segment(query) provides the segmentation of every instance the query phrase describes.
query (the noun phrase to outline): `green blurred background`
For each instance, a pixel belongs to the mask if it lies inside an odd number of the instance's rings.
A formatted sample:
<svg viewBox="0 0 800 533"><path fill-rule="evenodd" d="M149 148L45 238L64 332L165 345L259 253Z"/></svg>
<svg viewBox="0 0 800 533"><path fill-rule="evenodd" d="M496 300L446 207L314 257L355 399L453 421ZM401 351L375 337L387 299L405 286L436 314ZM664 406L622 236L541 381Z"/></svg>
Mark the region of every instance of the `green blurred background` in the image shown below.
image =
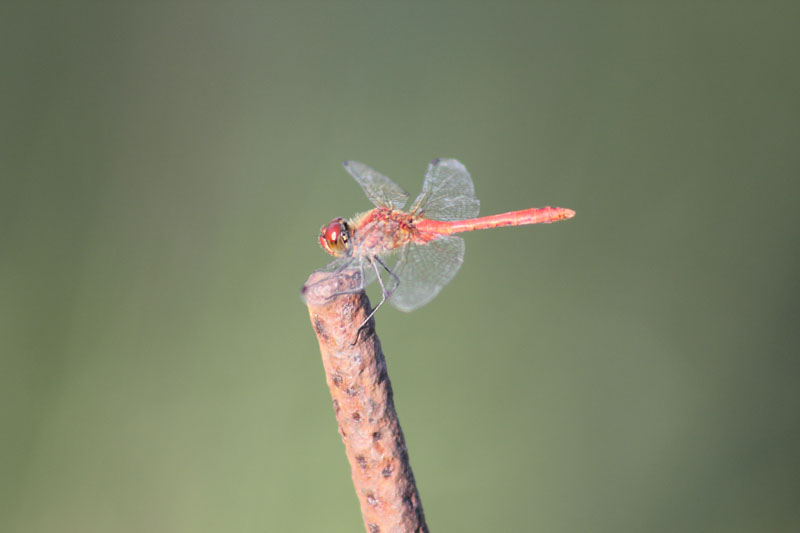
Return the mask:
<svg viewBox="0 0 800 533"><path fill-rule="evenodd" d="M362 531L362 525L314 336L298 291L309 273L329 261L316 242L320 225L371 207L339 163L347 158L365 161L416 194L431 157L456 157L472 172L484 214L550 204L576 209L576 219L550 226L493 230L468 235L464 268L431 304L411 314L381 309L377 324L431 531L797 531L800 526L800 407L798 346L800 142L800 10L795 2L542 2L536 3L388 2L64 4L3 3L0 9L0 314L0 532Z"/></svg>

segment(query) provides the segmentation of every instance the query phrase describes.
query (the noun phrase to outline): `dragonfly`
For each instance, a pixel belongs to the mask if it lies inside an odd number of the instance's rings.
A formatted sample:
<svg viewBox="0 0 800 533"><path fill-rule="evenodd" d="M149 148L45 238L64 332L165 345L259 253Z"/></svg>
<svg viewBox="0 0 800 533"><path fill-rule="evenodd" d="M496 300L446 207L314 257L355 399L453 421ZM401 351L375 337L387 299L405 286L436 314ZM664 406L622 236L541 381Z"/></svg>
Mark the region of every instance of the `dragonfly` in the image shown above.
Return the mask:
<svg viewBox="0 0 800 533"><path fill-rule="evenodd" d="M339 216L320 229L319 241L321 247L336 258L322 270L335 273L349 268L360 272L358 286L348 292L360 291L377 279L381 289L381 300L359 327L359 332L387 300L398 310L410 312L430 302L455 275L463 263L465 243L458 233L491 228L555 222L571 218L576 214L573 210L559 207L532 208L477 218L480 204L475 194L473 182L467 169L456 159L437 158L430 162L423 182L422 191L407 211L403 209L410 196L406 191L387 177L366 165L355 161L344 161L343 166L358 183L376 208L347 220Z"/></svg>

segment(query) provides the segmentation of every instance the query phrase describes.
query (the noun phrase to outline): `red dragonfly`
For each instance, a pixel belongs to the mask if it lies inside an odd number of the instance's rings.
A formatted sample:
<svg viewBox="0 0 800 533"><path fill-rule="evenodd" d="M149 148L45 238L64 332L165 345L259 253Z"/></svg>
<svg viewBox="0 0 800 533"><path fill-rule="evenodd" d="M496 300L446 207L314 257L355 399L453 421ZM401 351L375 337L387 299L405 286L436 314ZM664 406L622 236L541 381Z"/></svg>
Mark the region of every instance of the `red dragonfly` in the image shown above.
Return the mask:
<svg viewBox="0 0 800 533"><path fill-rule="evenodd" d="M478 218L479 204L470 175L464 166L456 159L434 159L429 165L421 192L408 211L402 210L410 195L388 178L363 163L348 160L342 164L361 186L367 197L377 207L348 221L340 217L322 227L319 240L323 249L337 258L323 270L333 272L352 268L361 272L359 290L378 279L383 297L362 324L361 329L387 299L399 310L408 312L425 305L454 277L463 262L465 243L456 233L490 228L554 222L571 218L576 214L573 210L557 207L533 208ZM385 282L381 275L381 268L390 275ZM395 259L390 267L390 257Z"/></svg>

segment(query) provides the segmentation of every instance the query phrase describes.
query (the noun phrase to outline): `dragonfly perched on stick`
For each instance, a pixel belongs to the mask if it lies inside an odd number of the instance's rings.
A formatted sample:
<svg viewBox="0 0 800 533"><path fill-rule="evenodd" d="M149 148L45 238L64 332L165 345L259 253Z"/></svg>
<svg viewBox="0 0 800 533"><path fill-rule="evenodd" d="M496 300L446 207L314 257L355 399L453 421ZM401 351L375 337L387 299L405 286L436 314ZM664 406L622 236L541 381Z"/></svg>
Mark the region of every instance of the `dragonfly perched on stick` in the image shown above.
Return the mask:
<svg viewBox="0 0 800 533"><path fill-rule="evenodd" d="M400 311L412 311L430 302L455 275L463 262L465 243L456 233L499 227L554 222L571 218L576 214L573 210L559 207L533 208L477 218L480 203L475 195L472 179L464 166L456 159L435 159L430 162L420 194L407 211L403 210L409 196L405 190L385 176L362 163L351 161L343 162L345 168L361 186L367 197L376 207L349 220L339 217L321 228L319 242L324 250L336 257L324 270L332 273L354 268L361 273L359 291L377 279L382 291L381 300L360 326L359 331L388 299ZM381 274L381 269L387 273L386 281Z"/></svg>

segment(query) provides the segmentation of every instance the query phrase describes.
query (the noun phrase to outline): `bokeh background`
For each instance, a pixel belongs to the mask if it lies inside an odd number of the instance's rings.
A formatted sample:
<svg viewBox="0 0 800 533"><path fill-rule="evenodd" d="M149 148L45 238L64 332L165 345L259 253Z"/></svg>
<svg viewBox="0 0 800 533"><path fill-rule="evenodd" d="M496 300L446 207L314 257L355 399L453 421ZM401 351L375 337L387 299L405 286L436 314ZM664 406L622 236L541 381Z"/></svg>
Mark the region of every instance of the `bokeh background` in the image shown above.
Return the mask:
<svg viewBox="0 0 800 533"><path fill-rule="evenodd" d="M800 10L795 2L439 2L3 3L0 11L0 532L362 531L362 525L314 336L298 291L309 273L329 261L315 239L322 223L371 208L358 186L339 165L344 159L364 160L416 194L431 157L456 157L471 170L484 215L545 204L571 207L577 218L549 226L492 230L468 235L465 265L433 303L409 315L385 307L376 320L431 531L797 531L800 526L798 306L800 157Z"/></svg>

